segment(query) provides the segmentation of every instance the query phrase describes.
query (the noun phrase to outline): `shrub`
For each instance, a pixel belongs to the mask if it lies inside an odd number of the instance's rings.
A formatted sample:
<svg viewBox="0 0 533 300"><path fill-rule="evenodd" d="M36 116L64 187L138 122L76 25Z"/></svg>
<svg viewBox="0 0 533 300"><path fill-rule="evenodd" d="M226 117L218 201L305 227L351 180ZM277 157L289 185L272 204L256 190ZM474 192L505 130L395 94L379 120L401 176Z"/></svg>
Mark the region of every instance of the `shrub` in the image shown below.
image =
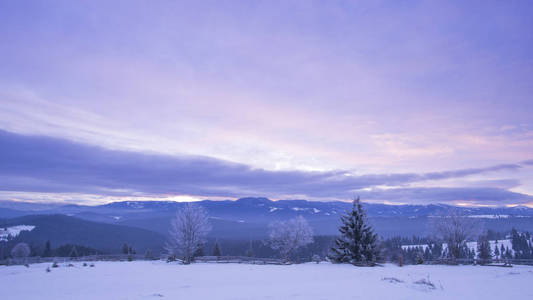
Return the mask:
<svg viewBox="0 0 533 300"><path fill-rule="evenodd" d="M312 257L312 261L317 263L317 264L321 262L321 260L322 260L320 256L316 254L315 253Z"/></svg>

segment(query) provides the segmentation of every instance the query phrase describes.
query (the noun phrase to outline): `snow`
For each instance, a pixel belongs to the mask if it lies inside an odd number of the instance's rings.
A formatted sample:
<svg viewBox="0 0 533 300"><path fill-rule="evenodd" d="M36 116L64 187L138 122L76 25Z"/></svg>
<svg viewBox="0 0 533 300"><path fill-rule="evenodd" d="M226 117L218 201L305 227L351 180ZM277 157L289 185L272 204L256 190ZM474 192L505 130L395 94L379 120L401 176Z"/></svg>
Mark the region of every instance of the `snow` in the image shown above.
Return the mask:
<svg viewBox="0 0 533 300"><path fill-rule="evenodd" d="M130 201L126 201L126 205L129 207L136 209L140 209L144 208L144 204L142 202Z"/></svg>
<svg viewBox="0 0 533 300"><path fill-rule="evenodd" d="M307 211L312 210L315 214L320 212L322 211L316 208L308 208L294 207L290 208L295 211Z"/></svg>
<svg viewBox="0 0 533 300"><path fill-rule="evenodd" d="M467 217L472 218L478 218L495 219L508 218L511 216L507 215L499 214L501 215L471 215Z"/></svg>
<svg viewBox="0 0 533 300"><path fill-rule="evenodd" d="M18 226L13 226L5 228L0 228L0 241L7 241L9 235L10 236L15 237L19 235L21 231L30 231L32 230L36 227L32 225L16 225Z"/></svg>
<svg viewBox="0 0 533 300"><path fill-rule="evenodd" d="M64 263L47 274L44 270L51 264L36 264L27 268L23 266L0 266L0 280L4 288L0 289L0 299L171 299L308 299L431 299L533 299L533 266L516 266L509 268L486 266L459 266L421 265L400 267L393 265L370 268L325 263L317 264L313 263L283 266L279 265L263 265L199 263L188 265L169 264L162 262L137 261L133 262L96 262L96 267L82 267L78 261L74 267L66 267Z"/></svg>
<svg viewBox="0 0 533 300"><path fill-rule="evenodd" d="M403 245L401 246L403 250L407 250L411 248L422 248L423 251L425 251L425 249L429 246L426 244L422 244L418 245Z"/></svg>
<svg viewBox="0 0 533 300"><path fill-rule="evenodd" d="M493 254L496 247L500 250L501 245L503 244L505 248L507 248L512 252L510 253L514 253L512 247L512 241L509 239L505 239L503 240L499 240L497 241L493 240L489 241L490 246ZM407 250L410 248L421 247L424 252L425 250L428 246L427 244L421 244L419 245L402 245L402 249ZM474 242L467 242L467 247L470 249L475 251L477 256L477 242L473 241ZM447 244L443 242L443 249L447 249Z"/></svg>
<svg viewBox="0 0 533 300"><path fill-rule="evenodd" d="M280 209L281 208L274 207L270 207L270 208L269 212L273 212Z"/></svg>
<svg viewBox="0 0 533 300"><path fill-rule="evenodd" d="M304 211L308 209L306 208L294 207L290 209L293 209L291 210L298 211Z"/></svg>

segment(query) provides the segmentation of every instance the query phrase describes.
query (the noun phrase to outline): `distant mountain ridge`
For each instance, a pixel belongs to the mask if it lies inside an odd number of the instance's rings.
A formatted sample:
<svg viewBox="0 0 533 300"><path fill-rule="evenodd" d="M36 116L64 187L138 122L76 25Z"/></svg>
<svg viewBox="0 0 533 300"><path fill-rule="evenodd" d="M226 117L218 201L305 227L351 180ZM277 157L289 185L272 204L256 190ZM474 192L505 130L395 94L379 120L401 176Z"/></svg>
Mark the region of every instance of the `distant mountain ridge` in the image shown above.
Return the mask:
<svg viewBox="0 0 533 300"><path fill-rule="evenodd" d="M351 207L351 203L338 201L323 202L302 200L281 200L275 201L262 197L249 197L236 200L215 201L206 200L194 202L206 209L214 226L210 236L230 238L249 238L266 236L269 222L286 219L300 215L305 217L313 227L316 234L327 235L336 234L340 215ZM489 229L504 231L516 227L525 230L533 230L533 208L525 207L458 207L442 204L416 205L394 205L363 203L370 220L374 225L378 233L384 236L401 235L407 236L429 234L429 224L432 216L444 215L452 208L467 216L483 219ZM37 204L34 208L30 203L0 202L0 218L10 218L24 215L47 214L61 214L95 222L129 226L146 229L166 235L170 221L176 210L185 204L183 202L163 201L125 201L93 206L81 205L53 205ZM1 208L8 206L8 210Z"/></svg>
<svg viewBox="0 0 533 300"><path fill-rule="evenodd" d="M221 201L205 200L194 203L202 206L216 214L229 209L236 209L231 212L238 215L242 211L248 211L252 210L259 213L283 214L284 210L292 210L301 214L320 215L337 214L349 209L351 202L333 201L326 202L302 200L279 200L275 201L262 197L248 197L235 200L227 200ZM149 211L156 212L162 212L176 210L184 204L184 202L166 201L122 201L93 206L72 204L62 205L57 203L49 204L9 201L0 201L0 217L3 217L4 211L14 214L26 214L30 212L75 214L84 212L105 213L117 212L126 213ZM443 204L413 205L395 205L368 203L363 203L369 217L396 217L400 216L411 217L438 215L445 214L451 207L466 215L491 215L524 216L533 217L533 209L525 206L505 207L474 207L454 206Z"/></svg>

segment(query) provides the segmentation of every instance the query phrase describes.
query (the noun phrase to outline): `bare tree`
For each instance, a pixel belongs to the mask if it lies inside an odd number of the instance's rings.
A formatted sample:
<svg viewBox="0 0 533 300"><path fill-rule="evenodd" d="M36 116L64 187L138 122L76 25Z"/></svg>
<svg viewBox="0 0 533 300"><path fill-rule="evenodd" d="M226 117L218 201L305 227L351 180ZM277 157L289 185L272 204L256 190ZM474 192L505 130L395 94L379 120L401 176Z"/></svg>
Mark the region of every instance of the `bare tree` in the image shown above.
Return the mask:
<svg viewBox="0 0 533 300"><path fill-rule="evenodd" d="M475 220L459 214L457 210L451 209L448 214L434 219L433 225L435 234L447 244L447 249L448 255L452 258L460 258L468 240L476 239L480 231L480 224Z"/></svg>
<svg viewBox="0 0 533 300"><path fill-rule="evenodd" d="M211 227L209 223L207 214L202 207L193 204L187 203L184 207L178 210L175 217L172 219L169 231L169 238L165 248L171 256L180 257L184 263L189 263L192 261L194 254L199 248L204 241L206 234L210 231Z"/></svg>
<svg viewBox="0 0 533 300"><path fill-rule="evenodd" d="M277 221L270 224L270 231L269 235L271 248L279 251L283 260L287 260L293 251L297 249L313 242L313 231L306 219L301 216L298 216L287 221Z"/></svg>

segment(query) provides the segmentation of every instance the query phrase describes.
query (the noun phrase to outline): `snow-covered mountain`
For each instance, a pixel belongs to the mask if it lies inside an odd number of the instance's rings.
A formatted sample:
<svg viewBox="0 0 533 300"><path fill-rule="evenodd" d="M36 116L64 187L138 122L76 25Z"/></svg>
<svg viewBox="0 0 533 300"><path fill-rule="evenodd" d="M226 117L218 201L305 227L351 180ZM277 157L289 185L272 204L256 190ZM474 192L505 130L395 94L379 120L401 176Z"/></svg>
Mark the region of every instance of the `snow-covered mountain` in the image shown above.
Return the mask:
<svg viewBox="0 0 533 300"><path fill-rule="evenodd" d="M242 198L235 201L216 201L206 200L195 203L202 206L208 211L214 226L212 235L239 238L266 235L267 224L275 220L287 219L301 214L312 224L317 234L336 234L340 215L351 207L351 203L337 201L323 202L300 200L283 200L273 201L266 198ZM95 206L71 205L45 205L39 204L34 206L30 203L0 202L0 218L32 214L62 214L92 221L138 227L166 234L170 218L183 203L168 201L124 201ZM418 205L392 205L363 203L368 215L379 233L385 236L398 235L427 235L429 217L443 215L447 213L451 206L442 204ZM503 231L516 227L525 230L533 230L533 209L526 207L454 207L463 214L483 220L487 228ZM6 205L10 209L3 209Z"/></svg>
<svg viewBox="0 0 533 300"><path fill-rule="evenodd" d="M275 216L296 215L325 216L337 215L350 208L351 202L332 201L326 202L299 200L283 200L273 201L266 198L256 197L240 198L235 201L215 201L207 200L195 202L208 210L213 215L241 216L250 213L262 215L263 214ZM11 214L15 212L38 213L67 213L74 214L91 212L96 213L109 213L114 212L119 214L130 213L166 212L174 211L183 205L183 203L171 201L132 201L114 202L102 205L93 206L75 205L47 205L24 202L0 201L0 209L8 209ZM363 203L369 217L415 217L439 215L445 214L452 206L443 204L415 205L394 205ZM522 206L515 207L452 207L464 214L480 218L517 217L533 217L533 208ZM4 217L1 210L0 217Z"/></svg>

